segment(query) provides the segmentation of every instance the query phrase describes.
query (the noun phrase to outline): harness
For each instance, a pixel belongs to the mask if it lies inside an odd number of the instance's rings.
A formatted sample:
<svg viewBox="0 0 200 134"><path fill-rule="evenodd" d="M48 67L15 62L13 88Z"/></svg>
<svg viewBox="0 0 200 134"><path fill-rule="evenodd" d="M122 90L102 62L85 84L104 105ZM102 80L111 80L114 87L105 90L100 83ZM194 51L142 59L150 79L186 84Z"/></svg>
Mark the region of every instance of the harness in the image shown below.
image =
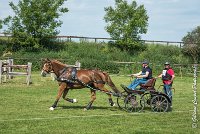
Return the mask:
<svg viewBox="0 0 200 134"><path fill-rule="evenodd" d="M60 74L61 74L59 78L56 79L56 80L61 82L65 82L71 86L73 86L75 84L80 84L94 90L94 88L90 85L95 82L95 83L99 83L104 84L107 82L103 81L91 81L87 83L87 84L82 81L79 79L78 80L77 73L77 69L74 67L72 67L68 68L67 67L63 68L60 72ZM66 75L67 73L67 77Z"/></svg>
<svg viewBox="0 0 200 134"><path fill-rule="evenodd" d="M111 94L115 96L119 96L119 95L110 91L104 91L98 88L95 88L90 84L94 83L98 83L105 84L106 82L101 80L97 81L91 81L87 83L85 83L79 79L78 80L77 73L77 69L75 67L69 68L65 67L67 68L63 68L60 72L60 74L61 74L59 78L55 79L60 82L65 82L71 87L73 87L74 84L79 84L91 89L91 90L103 92L109 94ZM68 74L67 78L66 75L66 74Z"/></svg>
<svg viewBox="0 0 200 134"><path fill-rule="evenodd" d="M76 75L77 73L77 69L75 67L69 68L70 67L66 67L64 68L58 72L62 75L58 76L60 77L55 80L62 82L66 82L66 83L71 85L76 83L77 79ZM70 70L71 68L71 72Z"/></svg>

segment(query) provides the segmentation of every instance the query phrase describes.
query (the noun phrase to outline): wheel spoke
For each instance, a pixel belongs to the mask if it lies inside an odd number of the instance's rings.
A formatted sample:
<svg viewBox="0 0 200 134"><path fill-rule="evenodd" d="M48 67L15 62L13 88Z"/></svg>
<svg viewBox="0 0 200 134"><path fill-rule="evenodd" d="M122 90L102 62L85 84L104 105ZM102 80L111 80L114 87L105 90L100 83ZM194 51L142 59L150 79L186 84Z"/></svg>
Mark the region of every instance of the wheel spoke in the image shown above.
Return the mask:
<svg viewBox="0 0 200 134"><path fill-rule="evenodd" d="M145 103L143 99L141 99L141 97L138 95L130 95L126 97L126 102L125 107L128 112L139 112L143 109L144 105L144 103ZM140 99L138 98L140 97Z"/></svg>
<svg viewBox="0 0 200 134"><path fill-rule="evenodd" d="M165 97L163 101L161 101L161 104L164 104L162 103L167 102L166 98Z"/></svg>
<svg viewBox="0 0 200 134"><path fill-rule="evenodd" d="M122 96L118 97L117 99L117 103L118 107L122 109L123 110L125 110L125 107L127 94L126 92L122 92Z"/></svg>
<svg viewBox="0 0 200 134"><path fill-rule="evenodd" d="M153 110L154 112L158 112L158 107L156 106L154 106ZM156 110L155 111L155 109L156 109Z"/></svg>
<svg viewBox="0 0 200 134"><path fill-rule="evenodd" d="M166 112L168 108L168 102L167 98L163 95L158 95L154 96L151 100L151 107L152 111L157 112Z"/></svg>
<svg viewBox="0 0 200 134"><path fill-rule="evenodd" d="M166 110L162 107L159 108L163 111Z"/></svg>
<svg viewBox="0 0 200 134"><path fill-rule="evenodd" d="M144 110L144 108L149 108L150 107L151 97L152 95L150 93L146 93L142 95L141 100L140 102ZM142 103L142 101L143 101L143 102Z"/></svg>

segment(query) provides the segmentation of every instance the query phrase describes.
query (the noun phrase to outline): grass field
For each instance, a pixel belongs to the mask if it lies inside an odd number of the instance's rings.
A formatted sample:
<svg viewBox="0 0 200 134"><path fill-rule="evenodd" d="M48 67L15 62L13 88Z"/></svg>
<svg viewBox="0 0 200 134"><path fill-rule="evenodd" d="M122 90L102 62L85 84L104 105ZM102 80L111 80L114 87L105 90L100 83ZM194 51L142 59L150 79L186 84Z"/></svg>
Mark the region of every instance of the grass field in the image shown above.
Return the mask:
<svg viewBox="0 0 200 134"><path fill-rule="evenodd" d="M0 98L1 102L0 109L0 134L22 134L26 133L31 134L44 134L46 133L51 134L55 133L62 134L70 133L69 134L120 134L148 133L157 134L161 133L180 134L187 134L200 133L200 123L197 128L192 128L192 118L194 110L194 105L192 101L194 99L194 95L192 87L193 79L192 77L186 77L184 78L176 77L174 84L175 91L173 101L173 111L165 113L154 113L149 110L146 110L141 113L128 113L119 109L118 107L110 107L108 103L108 99L106 94L99 92L97 93L97 97L92 110L84 111L83 109L90 99L90 94L89 89L79 90L73 90L68 93L69 98L77 98L79 102L74 104L72 104L61 99L57 107L54 111L50 111L49 108L53 103L57 94L58 85L56 81L52 81L50 77L42 78L38 72L33 72L32 78L33 84L26 86L25 81L25 77L15 77L14 79L0 85ZM127 77L112 75L112 80L120 90L120 84L129 84L131 80ZM161 80L157 80L156 87L157 87L162 83ZM116 96L112 98L116 103ZM200 98L199 92L197 98ZM200 87L199 83L196 87ZM197 118L200 121L199 115ZM198 111L200 108L198 104Z"/></svg>

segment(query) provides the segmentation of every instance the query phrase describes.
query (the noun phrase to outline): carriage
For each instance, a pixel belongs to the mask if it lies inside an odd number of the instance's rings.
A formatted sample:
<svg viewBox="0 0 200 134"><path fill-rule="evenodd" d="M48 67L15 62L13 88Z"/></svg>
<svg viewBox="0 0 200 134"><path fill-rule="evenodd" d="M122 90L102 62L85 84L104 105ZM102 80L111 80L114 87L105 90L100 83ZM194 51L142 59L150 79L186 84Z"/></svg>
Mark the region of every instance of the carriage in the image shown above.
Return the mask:
<svg viewBox="0 0 200 134"><path fill-rule="evenodd" d="M133 90L128 90L126 86L122 85L121 86L125 91L120 94L122 95L117 98L117 103L119 107L120 108L129 112L140 112L144 110L145 109L150 109L154 112L166 112L170 109L171 101L169 97L166 94L155 89L155 86L156 78L151 78L153 79L149 79L145 84L141 84L139 89Z"/></svg>

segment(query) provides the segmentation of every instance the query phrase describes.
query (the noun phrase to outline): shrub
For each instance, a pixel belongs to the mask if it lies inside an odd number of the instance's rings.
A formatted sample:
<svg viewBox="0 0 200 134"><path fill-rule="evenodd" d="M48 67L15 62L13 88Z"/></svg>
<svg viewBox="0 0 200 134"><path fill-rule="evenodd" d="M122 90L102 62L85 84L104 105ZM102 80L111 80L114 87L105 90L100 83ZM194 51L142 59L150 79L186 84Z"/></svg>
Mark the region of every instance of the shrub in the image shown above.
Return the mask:
<svg viewBox="0 0 200 134"><path fill-rule="evenodd" d="M78 60L81 64L81 68L90 69L95 69L97 68L101 70L106 71L110 73L127 74L140 71L141 69L141 62L145 59L149 60L151 66L153 70L153 75L157 75L163 70L163 62L168 61L172 63L172 65L175 63L184 64L193 63L189 59L182 54L180 48L175 46L151 45L147 45L145 51L138 53L130 53L126 51L122 51L118 48L108 45L100 43L83 42L79 43L71 42L65 42L63 45L63 49L59 50L53 50L43 49L43 51L37 52L28 52L24 50L21 50L13 53L13 56L15 64L27 64L27 62L32 62L33 67L32 70L41 70L41 59L46 58L57 59L64 63L72 65ZM134 62L134 64L117 64L112 61ZM179 73L180 68L175 68L175 73ZM190 73L192 69L182 69L186 71Z"/></svg>

